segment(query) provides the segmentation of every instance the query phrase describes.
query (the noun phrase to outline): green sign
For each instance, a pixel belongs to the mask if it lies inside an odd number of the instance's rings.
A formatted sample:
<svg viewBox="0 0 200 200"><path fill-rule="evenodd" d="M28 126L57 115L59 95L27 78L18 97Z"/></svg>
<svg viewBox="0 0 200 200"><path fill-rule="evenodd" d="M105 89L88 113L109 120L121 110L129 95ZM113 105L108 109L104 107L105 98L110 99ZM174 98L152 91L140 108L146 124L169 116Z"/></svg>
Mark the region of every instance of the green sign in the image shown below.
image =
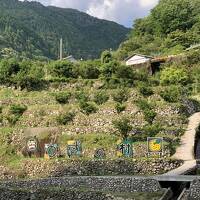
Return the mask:
<svg viewBox="0 0 200 200"><path fill-rule="evenodd" d="M133 157L133 149L132 140L128 139L123 139L125 140L119 140L117 143L117 153L120 158L122 156L127 157Z"/></svg>
<svg viewBox="0 0 200 200"><path fill-rule="evenodd" d="M56 157L58 154L58 145L56 144L45 144L45 152L49 157L50 158Z"/></svg>
<svg viewBox="0 0 200 200"><path fill-rule="evenodd" d="M81 156L82 152L82 146L80 141L75 141L71 140L73 141L68 141L67 149L67 153L68 157L77 156Z"/></svg>

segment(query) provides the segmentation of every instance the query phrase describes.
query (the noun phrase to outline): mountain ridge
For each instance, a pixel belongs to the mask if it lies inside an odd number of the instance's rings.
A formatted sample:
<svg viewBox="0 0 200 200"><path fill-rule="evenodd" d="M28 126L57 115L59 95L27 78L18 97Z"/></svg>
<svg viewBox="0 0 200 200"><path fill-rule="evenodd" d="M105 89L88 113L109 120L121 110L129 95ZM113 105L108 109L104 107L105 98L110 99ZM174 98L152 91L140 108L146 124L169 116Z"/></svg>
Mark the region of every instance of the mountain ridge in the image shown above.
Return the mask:
<svg viewBox="0 0 200 200"><path fill-rule="evenodd" d="M37 57L42 56L56 59L58 54L58 43L61 36L64 42L64 50L65 56L72 54L78 59L83 58L88 59L97 58L103 50L113 48L111 49L116 49L121 42L125 39L129 29L114 22L99 19L77 10L69 8L62 8L51 6L45 6L38 2L21 2L17 0L0 0L0 30L1 40L4 40L4 45L0 44L0 48L11 48L23 55L24 53L28 58L32 55Z"/></svg>

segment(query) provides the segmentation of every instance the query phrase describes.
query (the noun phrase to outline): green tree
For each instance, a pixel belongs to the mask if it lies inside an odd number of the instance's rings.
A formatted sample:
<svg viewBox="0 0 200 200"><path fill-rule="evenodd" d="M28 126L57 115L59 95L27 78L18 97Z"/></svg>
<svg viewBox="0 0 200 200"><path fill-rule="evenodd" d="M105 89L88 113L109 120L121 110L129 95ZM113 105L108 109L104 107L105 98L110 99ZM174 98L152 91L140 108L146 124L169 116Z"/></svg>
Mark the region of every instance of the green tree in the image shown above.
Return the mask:
<svg viewBox="0 0 200 200"><path fill-rule="evenodd" d="M133 128L134 127L130 124L130 120L126 117L123 117L117 120L114 120L113 123L114 128L118 129L117 130L117 134L118 132L122 138L125 139L127 138L129 133Z"/></svg>
<svg viewBox="0 0 200 200"><path fill-rule="evenodd" d="M112 55L110 51L106 50L107 51L102 52L101 57L101 63L103 64L108 63L112 61Z"/></svg>
<svg viewBox="0 0 200 200"><path fill-rule="evenodd" d="M189 77L185 69L183 68L172 67L174 66L170 67L168 67L163 70L162 70L160 78L161 84L165 85L176 84L183 84L183 85L187 83L189 81Z"/></svg>

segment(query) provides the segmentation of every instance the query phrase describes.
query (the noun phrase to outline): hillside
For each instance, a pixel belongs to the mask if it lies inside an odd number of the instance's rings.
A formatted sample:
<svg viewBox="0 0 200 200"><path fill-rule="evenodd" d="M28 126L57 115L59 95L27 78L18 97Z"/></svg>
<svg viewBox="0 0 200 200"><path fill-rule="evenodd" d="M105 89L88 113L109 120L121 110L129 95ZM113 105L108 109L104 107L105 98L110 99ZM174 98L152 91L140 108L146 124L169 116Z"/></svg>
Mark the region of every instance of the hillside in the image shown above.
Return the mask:
<svg viewBox="0 0 200 200"><path fill-rule="evenodd" d="M73 9L66 9L54 7L46 7L37 2L21 2L17 0L0 0L0 49L7 48L11 48L21 55L31 58L37 58L46 57L54 59L58 57L58 50L59 40L62 36L64 43L64 52L66 56L71 54L78 58L97 58L103 50L113 48L111 49L116 49L121 42L125 39L129 29L110 21L102 20L92 17L86 14Z"/></svg>
<svg viewBox="0 0 200 200"><path fill-rule="evenodd" d="M194 44L200 43L200 37L199 33L200 29L200 0L160 0L158 5L151 11L150 15L142 19L137 19L134 24L128 40L121 44L117 54L120 59L123 59L134 52L144 54L156 56L157 55L162 55L177 54L182 52L187 48Z"/></svg>

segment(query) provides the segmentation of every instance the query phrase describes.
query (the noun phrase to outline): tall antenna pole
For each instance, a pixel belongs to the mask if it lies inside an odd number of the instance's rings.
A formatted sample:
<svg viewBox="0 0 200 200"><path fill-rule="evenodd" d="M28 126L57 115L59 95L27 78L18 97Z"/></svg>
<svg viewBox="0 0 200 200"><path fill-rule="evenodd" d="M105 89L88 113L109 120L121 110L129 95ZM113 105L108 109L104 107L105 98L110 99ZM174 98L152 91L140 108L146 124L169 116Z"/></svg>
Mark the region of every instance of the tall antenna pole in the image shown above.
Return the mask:
<svg viewBox="0 0 200 200"><path fill-rule="evenodd" d="M60 42L60 60L64 59L63 58L63 39L61 37Z"/></svg>

